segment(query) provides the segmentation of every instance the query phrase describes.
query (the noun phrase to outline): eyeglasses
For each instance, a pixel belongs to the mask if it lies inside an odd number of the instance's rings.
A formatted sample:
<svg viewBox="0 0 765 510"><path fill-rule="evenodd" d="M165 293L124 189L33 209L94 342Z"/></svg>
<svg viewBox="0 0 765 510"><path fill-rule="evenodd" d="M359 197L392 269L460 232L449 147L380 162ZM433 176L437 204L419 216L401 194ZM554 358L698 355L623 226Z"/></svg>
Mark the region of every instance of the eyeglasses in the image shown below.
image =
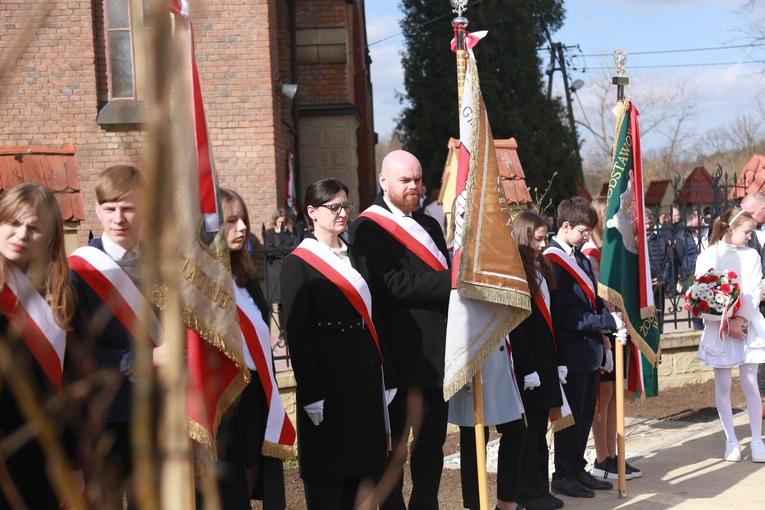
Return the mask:
<svg viewBox="0 0 765 510"><path fill-rule="evenodd" d="M354 204L351 202L346 202L342 204L338 203L328 204L323 204L319 207L324 207L330 210L331 213L335 215L339 215L341 210L341 209L345 210L347 214L350 214L354 207Z"/></svg>
<svg viewBox="0 0 765 510"><path fill-rule="evenodd" d="M578 231L585 237L589 237L591 234L591 230L585 230L578 226L573 227Z"/></svg>

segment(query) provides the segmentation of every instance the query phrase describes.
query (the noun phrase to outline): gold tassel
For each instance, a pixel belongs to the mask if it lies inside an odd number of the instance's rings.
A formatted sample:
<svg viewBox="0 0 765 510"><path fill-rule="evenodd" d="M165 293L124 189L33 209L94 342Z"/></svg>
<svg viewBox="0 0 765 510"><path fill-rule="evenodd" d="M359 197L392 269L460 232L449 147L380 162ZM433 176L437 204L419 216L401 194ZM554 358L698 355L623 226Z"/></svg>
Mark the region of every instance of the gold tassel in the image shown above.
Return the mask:
<svg viewBox="0 0 765 510"><path fill-rule="evenodd" d="M573 415L569 414L559 419L552 423L552 432L556 433L569 427L574 425L575 421Z"/></svg>
<svg viewBox="0 0 765 510"><path fill-rule="evenodd" d="M293 446L282 445L268 441L264 441L261 450L262 455L283 460L295 460L296 458L295 450Z"/></svg>

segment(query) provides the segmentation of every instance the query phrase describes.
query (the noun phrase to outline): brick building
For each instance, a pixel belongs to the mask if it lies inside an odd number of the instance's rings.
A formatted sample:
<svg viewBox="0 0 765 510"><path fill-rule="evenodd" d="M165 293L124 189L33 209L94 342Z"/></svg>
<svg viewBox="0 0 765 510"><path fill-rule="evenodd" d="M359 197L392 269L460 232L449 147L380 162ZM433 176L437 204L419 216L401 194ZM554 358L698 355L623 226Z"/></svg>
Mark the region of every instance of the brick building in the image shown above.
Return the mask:
<svg viewBox="0 0 765 510"><path fill-rule="evenodd" d="M351 186L351 199L363 208L373 200L375 188L373 115L363 0L191 0L191 17L194 24L196 53L212 146L220 183L240 191L250 209L255 233L276 207L284 207L287 150L297 150L299 198L310 181L332 175ZM24 23L50 5L46 19L30 37L17 62L0 77L0 156L0 180L5 188L17 180L41 180L22 165L24 154L45 154L39 161L54 161L42 171L53 174L66 165L55 160L56 148L73 146L77 179L60 193L79 193L83 213L68 216L80 244L85 243L89 232L100 236L100 226L94 211L93 176L108 166L122 163L139 165L146 139L140 127L145 108L143 49L147 46L146 24L150 22L148 8L152 0L62 0L50 1L0 0L0 54L6 55L24 31ZM298 83L298 94L292 101L280 92L282 85Z"/></svg>

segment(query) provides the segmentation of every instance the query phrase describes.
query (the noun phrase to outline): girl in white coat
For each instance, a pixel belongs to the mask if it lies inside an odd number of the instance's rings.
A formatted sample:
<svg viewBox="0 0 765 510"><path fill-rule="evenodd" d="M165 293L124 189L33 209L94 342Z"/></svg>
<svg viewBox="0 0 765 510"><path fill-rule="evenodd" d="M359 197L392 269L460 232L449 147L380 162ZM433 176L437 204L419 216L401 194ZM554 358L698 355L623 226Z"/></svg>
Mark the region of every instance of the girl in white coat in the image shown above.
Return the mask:
<svg viewBox="0 0 765 510"><path fill-rule="evenodd" d="M757 382L757 364L765 362L765 320L758 309L762 293L762 273L760 257L756 250L746 246L756 224L749 213L739 208L734 208L725 212L715 223L709 245L699 256L696 263L696 276L706 272L711 268L735 272L738 277L733 281L740 285L740 307L725 323L720 336L720 321L706 320L699 349L698 358L714 369L716 406L726 437L725 460L736 462L741 460L740 446L734 430L730 396L731 384L731 370L734 366L739 368L741 386L746 398L752 437L752 461L765 463L765 446L761 438L761 403Z"/></svg>

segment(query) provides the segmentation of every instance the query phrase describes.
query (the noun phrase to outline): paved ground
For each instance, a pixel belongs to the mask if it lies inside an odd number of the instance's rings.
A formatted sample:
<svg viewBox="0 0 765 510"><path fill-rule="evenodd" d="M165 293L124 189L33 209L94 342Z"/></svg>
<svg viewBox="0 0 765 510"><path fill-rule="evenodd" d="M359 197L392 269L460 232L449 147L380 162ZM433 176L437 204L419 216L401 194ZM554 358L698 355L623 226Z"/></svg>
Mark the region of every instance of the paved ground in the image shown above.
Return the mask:
<svg viewBox="0 0 765 510"><path fill-rule="evenodd" d="M736 433L742 445L742 461L738 463L723 462L724 436L718 422L699 424L677 422L633 421L627 425L627 447L630 463L640 467L644 473L641 478L627 481L627 499L619 499L617 490L607 491L596 491L595 499L578 499L561 496L568 510L583 509L591 510L612 509L692 509L697 510L726 508L737 509L765 509L765 464L756 464L751 461L749 420L744 412L735 417Z"/></svg>

